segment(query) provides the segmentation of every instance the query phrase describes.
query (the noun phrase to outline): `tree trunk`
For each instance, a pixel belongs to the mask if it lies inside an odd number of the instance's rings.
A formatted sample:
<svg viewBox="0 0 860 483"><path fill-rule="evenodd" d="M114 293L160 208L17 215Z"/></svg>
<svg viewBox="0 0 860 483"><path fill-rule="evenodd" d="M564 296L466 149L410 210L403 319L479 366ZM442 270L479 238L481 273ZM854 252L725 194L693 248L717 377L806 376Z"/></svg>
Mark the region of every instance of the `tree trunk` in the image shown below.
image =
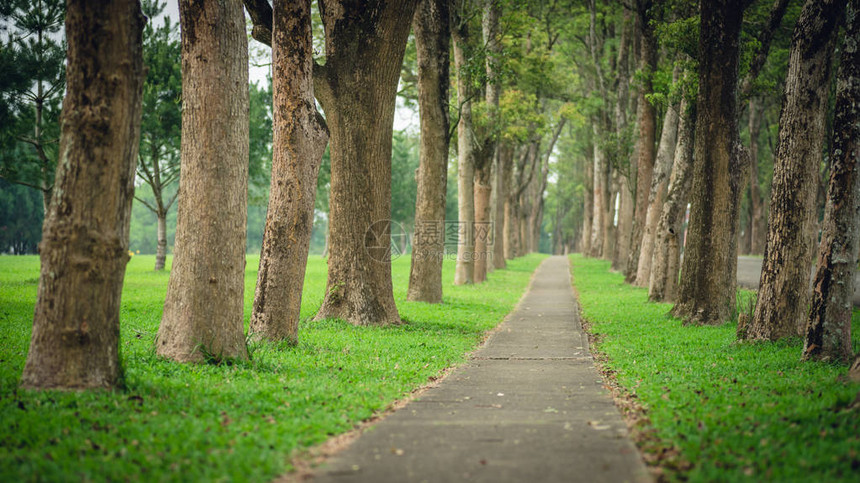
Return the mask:
<svg viewBox="0 0 860 483"><path fill-rule="evenodd" d="M759 99L750 99L749 112L750 152L751 169L750 180L750 219L750 254L763 254L766 237L766 226L764 214L764 207L759 180L759 154L758 141L762 120L763 105Z"/></svg>
<svg viewBox="0 0 860 483"><path fill-rule="evenodd" d="M457 129L458 137L458 210L459 235L454 284L459 285L474 283L474 255L475 249L474 230L474 184L475 148L472 138L472 119L469 82L467 53L468 33L465 26L453 30L454 34L453 38L455 66L457 73L458 100L461 104L459 121Z"/></svg>
<svg viewBox="0 0 860 483"><path fill-rule="evenodd" d="M620 149L627 137L628 121L627 111L630 105L634 108L639 104L633 101L638 96L630 96L630 82L628 65L630 52L637 52L638 37L642 36L637 25L638 16L634 17L629 10L625 9L624 20L625 24L619 49L617 99L616 106L616 132L619 143L619 152L631 166L622 173L619 178L619 195L618 222L616 230L616 241L613 253L612 269L622 273L627 273L628 255L632 236L635 201L636 174L635 163L632 159L627 149Z"/></svg>
<svg viewBox="0 0 860 483"><path fill-rule="evenodd" d="M327 127L315 107L313 85L313 57L310 0L275 0L273 8L272 55L273 77L273 155L270 192L256 288L249 330L254 336L272 340L285 340L293 344L298 343L298 328L303 287L312 227L317 177L328 138Z"/></svg>
<svg viewBox="0 0 860 483"><path fill-rule="evenodd" d="M640 251L636 276L634 282L636 286L645 287L649 286L657 227L667 192L669 179L672 169L678 135L679 121L678 104L670 104L667 109L664 119L662 131L651 182L648 205L645 220L644 231ZM674 79L677 83L679 70L676 66Z"/></svg>
<svg viewBox="0 0 860 483"><path fill-rule="evenodd" d="M157 248L155 265L154 270L159 271L164 269L166 261L167 242L166 221L167 214L166 210L159 210L156 212L157 220Z"/></svg>
<svg viewBox="0 0 860 483"><path fill-rule="evenodd" d="M651 75L657 68L657 43L653 27L647 12L652 2L640 0L637 2L638 8L639 24L642 36L640 50L639 67L645 74L642 79L639 95L637 122L639 129L637 168L637 180L635 210L632 233L630 241L626 271L626 280L629 284L635 280L647 211L655 158L656 118L656 111L653 105L648 101L646 96L652 93Z"/></svg>
<svg viewBox="0 0 860 483"><path fill-rule="evenodd" d="M845 2L836 0L811 0L806 3L796 26L792 41L775 161L766 249L755 313L745 335L749 339L775 340L793 335L806 325L810 297L809 282L812 259L817 240L811 227L817 222L816 200L825 129L832 60L838 30L843 16Z"/></svg>
<svg viewBox="0 0 860 483"><path fill-rule="evenodd" d="M604 242L602 250L602 258L606 260L612 260L616 241L616 231L613 223L616 216L616 206L615 201L618 190L618 186L617 176L611 176L606 185L608 186L606 200L606 206L607 210L604 219Z"/></svg>
<svg viewBox="0 0 860 483"><path fill-rule="evenodd" d="M326 66L315 66L315 92L324 109L331 136L330 254L326 295L316 319L340 318L356 325L380 325L401 323L394 300L391 273L391 242L390 238L392 133L397 86L407 39L417 0L397 2L373 2L373 8L344 1L326 1L322 14L326 35Z"/></svg>
<svg viewBox="0 0 860 483"><path fill-rule="evenodd" d="M507 148L500 144L497 149L496 153L495 182L494 190L495 208L495 219L493 225L494 232L493 243L493 265L495 269L506 269L506 258L504 228L507 222L506 217L506 201L508 197L510 173L505 174L505 151Z"/></svg>
<svg viewBox="0 0 860 483"><path fill-rule="evenodd" d="M513 163L514 151L513 147L507 144L503 144L500 154L500 161L502 168L502 179L503 187L501 193L504 193L504 218L502 230L503 230L504 259L512 259L516 257L514 238L515 214L515 204L512 196L513 170Z"/></svg>
<svg viewBox="0 0 860 483"><path fill-rule="evenodd" d="M474 177L474 216L473 233L475 245L472 259L474 264L473 273L473 283L483 283L486 279L488 262L489 244L492 235L490 223L490 218L492 182L492 155L481 148L480 158Z"/></svg>
<svg viewBox="0 0 860 483"><path fill-rule="evenodd" d="M684 94L679 110L678 138L666 200L662 207L661 215L656 231L649 286L649 299L658 302L674 301L677 296L677 291L684 218L686 213L687 199L692 180L692 170L693 142L695 134L695 113L690 109L687 94Z"/></svg>
<svg viewBox="0 0 860 483"><path fill-rule="evenodd" d="M848 4L846 39L855 39L844 43L837 82L837 94L833 127L832 160L826 209L812 300L812 307L806 332L803 355L804 359L830 360L850 363L853 354L851 338L852 301L858 250L860 246L860 123L860 49L856 40L860 38L860 2L855 0Z"/></svg>
<svg viewBox="0 0 860 483"><path fill-rule="evenodd" d="M183 0L180 4L183 91L180 197L178 201L174 256L157 344L157 355L182 362L247 358L243 319L249 137L248 132L248 97L247 42L242 6L237 2L208 1L200 3Z"/></svg>
<svg viewBox="0 0 860 483"><path fill-rule="evenodd" d="M113 388L121 384L122 370L119 357L119 312L123 280L128 259L129 228L140 131L142 90L144 75L142 56L142 32L145 20L136 1L112 1L101 4L77 0L69 0L66 9L65 31L68 44L67 89L63 104L56 189L45 220L40 248L41 272L30 346L21 381L22 387L30 389L68 389Z"/></svg>
<svg viewBox="0 0 860 483"><path fill-rule="evenodd" d="M499 194L492 191L497 191L499 175L497 164L499 148L497 138L493 133L499 121L499 104L501 92L501 86L499 75L502 48L500 34L500 3L496 0L484 0L484 12L482 20L482 32L486 50L485 67L486 74L485 103L488 109L488 124L491 129L490 134L486 135L482 148L487 158L486 163L486 171L490 172L486 185L489 193L483 196L488 197L486 234L483 234L483 240L478 240L483 246L482 250L476 249L480 258L476 263L475 274L476 281L480 281L481 275L486 279L486 273L491 271L494 267L494 259L495 249L493 245L496 231L493 221L496 217L496 200ZM482 184L483 190L482 173L475 182ZM476 199L476 219L478 215L477 197Z"/></svg>
<svg viewBox="0 0 860 483"><path fill-rule="evenodd" d="M673 315L689 323L710 324L722 323L730 318L736 303L737 231L742 180L748 163L739 142L737 115L737 94L740 32L744 8L747 2L743 0L704 0L701 6L701 21L699 41L699 84L691 198L691 212L678 301L672 311Z"/></svg>
<svg viewBox="0 0 860 483"><path fill-rule="evenodd" d="M585 160L584 192L583 193L584 200L582 238L580 250L583 255L590 255L592 252L592 235L594 223L594 165L592 161Z"/></svg>
<svg viewBox="0 0 860 483"><path fill-rule="evenodd" d="M599 142L600 129L598 120L593 118L592 123L593 137L592 141L593 165L593 202L592 204L593 210L590 249L589 256L594 257L601 257L603 248L606 211L605 201L607 186L607 164Z"/></svg>
<svg viewBox="0 0 860 483"><path fill-rule="evenodd" d="M407 300L434 303L442 303L442 266L444 258L445 228L445 214L449 141L448 136L449 124L448 113L449 55L450 34L449 17L449 2L445 0L421 0L413 20L418 68L418 99L421 125L420 150L414 236Z"/></svg>

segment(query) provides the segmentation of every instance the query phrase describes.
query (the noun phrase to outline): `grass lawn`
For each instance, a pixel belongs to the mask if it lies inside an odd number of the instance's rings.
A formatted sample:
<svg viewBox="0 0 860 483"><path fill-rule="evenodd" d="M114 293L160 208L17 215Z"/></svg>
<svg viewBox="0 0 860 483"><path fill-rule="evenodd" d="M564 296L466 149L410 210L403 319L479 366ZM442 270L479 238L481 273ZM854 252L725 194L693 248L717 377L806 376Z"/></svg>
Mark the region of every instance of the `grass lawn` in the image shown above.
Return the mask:
<svg viewBox="0 0 860 483"><path fill-rule="evenodd" d="M357 328L340 321L309 322L323 299L327 266L321 257L310 257L306 276L298 347L262 343L252 346L252 362L229 365L184 365L161 360L155 356L154 341L160 319L169 273L153 273L154 256L134 256L127 268L121 311L121 347L127 390L73 393L21 391L17 388L27 353L37 288L39 258L0 256L0 481L142 480L147 481L264 481L289 470L288 456L294 451L320 443L333 435L349 430L449 367L460 363L486 332L496 326L518 301L543 255L532 255L509 262L507 270L492 272L487 283L476 286L452 286L454 262L445 262L443 305L405 302L409 271L409 257L402 257L393 263L394 294L405 325L386 328ZM258 257L247 257L245 312L247 326L257 274Z"/></svg>
<svg viewBox="0 0 860 483"><path fill-rule="evenodd" d="M686 326L666 315L672 305L647 302L647 290L626 285L622 275L609 273L610 262L571 256L574 285L578 292L583 314L600 341L596 348L608 358L604 365L616 374L618 382L643 405L657 441L646 442L643 451L678 454L663 461L669 463L669 480L714 481L860 481L860 409L847 409L860 390L860 384L844 382L845 367L822 363L800 363L802 341L798 338L776 343L736 343L736 323L715 327ZM860 312L855 311L853 330L855 350L860 349Z"/></svg>

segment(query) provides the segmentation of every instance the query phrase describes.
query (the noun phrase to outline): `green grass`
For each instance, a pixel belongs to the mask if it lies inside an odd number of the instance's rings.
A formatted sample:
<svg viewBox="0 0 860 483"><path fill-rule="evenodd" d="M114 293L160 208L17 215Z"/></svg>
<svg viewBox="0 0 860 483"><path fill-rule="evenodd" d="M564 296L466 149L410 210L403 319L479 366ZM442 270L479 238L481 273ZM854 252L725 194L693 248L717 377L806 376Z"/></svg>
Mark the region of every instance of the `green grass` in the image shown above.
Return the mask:
<svg viewBox="0 0 860 483"><path fill-rule="evenodd" d="M134 256L127 268L121 313L121 343L127 390L72 393L22 391L17 388L27 352L38 280L38 257L0 257L0 481L142 480L147 481L264 481L288 470L290 453L322 442L332 435L348 431L447 368L460 363L490 329L496 326L518 301L542 255L532 255L509 262L509 269L492 273L487 284L453 287L453 262L445 264L444 276L444 305L405 302L410 262L406 256L393 262L395 298L406 325L386 328L357 328L340 321L308 322L323 299L326 275L326 262L319 257L309 259L303 299L299 344L295 348L265 343L254 345L252 362L229 365L182 365L155 357L154 342L169 274L152 272L153 256ZM248 258L246 277L246 325L250 312L259 258Z"/></svg>
<svg viewBox="0 0 860 483"><path fill-rule="evenodd" d="M684 470L669 473L670 478L697 481L858 481L860 473L860 409L846 409L858 393L860 385L843 382L838 378L846 372L845 366L799 362L803 343L799 338L777 343L736 343L736 323L715 327L685 326L666 315L672 305L647 302L647 290L626 285L622 275L610 273L608 262L571 256L573 276L583 313L600 342L597 347L608 359L606 366L616 372L618 382L642 402L662 447L678 449ZM855 349L860 347L860 312L855 311L853 327Z"/></svg>

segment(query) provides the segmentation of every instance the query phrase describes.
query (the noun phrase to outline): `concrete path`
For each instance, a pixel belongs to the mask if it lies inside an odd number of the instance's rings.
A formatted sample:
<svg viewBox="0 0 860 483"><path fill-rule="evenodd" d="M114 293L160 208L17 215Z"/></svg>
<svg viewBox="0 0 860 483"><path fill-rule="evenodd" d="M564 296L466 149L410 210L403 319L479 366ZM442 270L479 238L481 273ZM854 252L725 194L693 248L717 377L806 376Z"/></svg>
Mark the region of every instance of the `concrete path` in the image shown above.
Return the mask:
<svg viewBox="0 0 860 483"><path fill-rule="evenodd" d="M538 268L530 289L517 308L470 361L454 371L446 380L365 432L352 445L320 467L313 481L319 482L527 482L606 482L651 481L609 393L604 388L589 352L587 338L580 327L577 304L571 289L567 257L550 257Z"/></svg>
<svg viewBox="0 0 860 483"><path fill-rule="evenodd" d="M763 262L762 258L746 256L738 256L737 279L740 287L752 289L758 289ZM860 307L860 272L856 272L855 275L853 303L855 307ZM811 275L811 284L816 271L814 266Z"/></svg>

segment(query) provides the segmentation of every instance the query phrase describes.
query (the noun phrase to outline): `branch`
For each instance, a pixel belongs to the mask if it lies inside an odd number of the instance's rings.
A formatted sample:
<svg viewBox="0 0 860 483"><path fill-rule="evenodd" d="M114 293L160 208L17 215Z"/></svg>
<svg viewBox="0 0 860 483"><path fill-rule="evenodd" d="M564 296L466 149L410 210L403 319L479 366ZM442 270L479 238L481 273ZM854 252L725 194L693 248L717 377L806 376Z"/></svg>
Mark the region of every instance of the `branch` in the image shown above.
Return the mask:
<svg viewBox="0 0 860 483"><path fill-rule="evenodd" d="M135 194L134 199L140 202L153 212L157 214L157 212L156 208L155 208L146 201Z"/></svg>
<svg viewBox="0 0 860 483"><path fill-rule="evenodd" d="M53 187L44 187L22 181L10 178L0 174L0 178L4 179L11 183L17 184L31 188L43 192L50 192Z"/></svg>
<svg viewBox="0 0 860 483"><path fill-rule="evenodd" d="M267 0L243 0L244 5L253 23L252 38L271 48L273 24L273 11L272 7Z"/></svg>
<svg viewBox="0 0 860 483"><path fill-rule="evenodd" d="M165 213L169 210L172 205L177 198L179 193L178 189L170 199L165 205Z"/></svg>

